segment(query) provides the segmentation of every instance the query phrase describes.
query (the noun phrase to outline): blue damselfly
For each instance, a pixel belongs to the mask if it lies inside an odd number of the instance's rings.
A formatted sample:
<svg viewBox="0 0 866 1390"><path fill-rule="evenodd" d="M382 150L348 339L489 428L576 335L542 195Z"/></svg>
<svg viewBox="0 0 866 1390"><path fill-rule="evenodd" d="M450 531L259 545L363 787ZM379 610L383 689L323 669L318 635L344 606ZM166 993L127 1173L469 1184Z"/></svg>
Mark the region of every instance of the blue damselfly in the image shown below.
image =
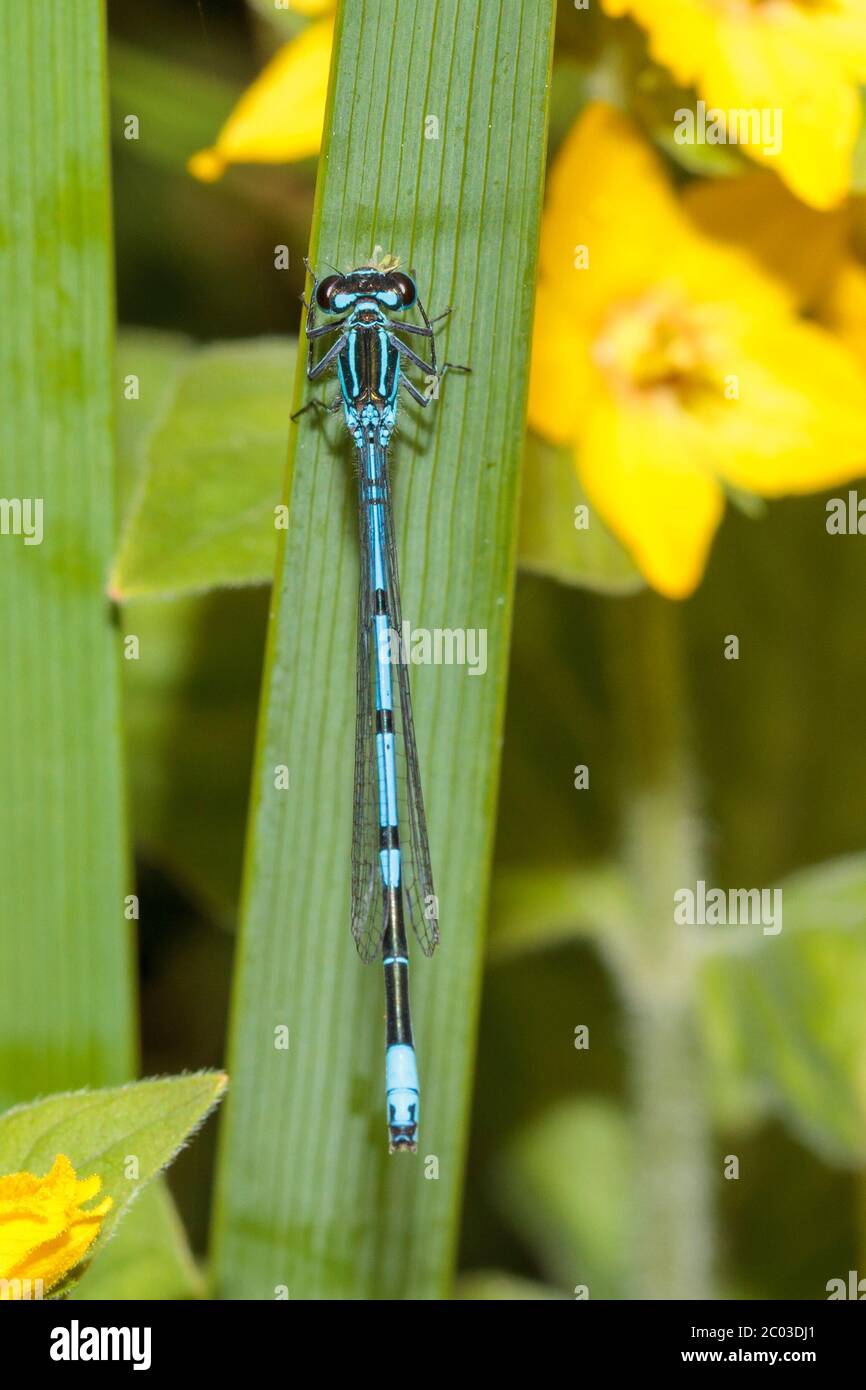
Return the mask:
<svg viewBox="0 0 866 1390"><path fill-rule="evenodd" d="M416 1151L419 1116L419 1087L409 1003L406 916L423 953L431 956L439 939L438 904L434 890L412 712L408 667L402 651L402 622L397 557L387 453L396 422L400 387L420 406L428 406L447 370L468 371L437 360L434 324L447 316L449 309L431 321L419 299L414 279L389 258L319 280L305 261L313 282L307 310L308 378L313 382L335 368L340 392L332 403L312 399L297 415L312 407L329 412L341 411L356 449L359 495L360 574L357 643L357 691L350 925L362 961L383 960L386 1004L386 1108L390 1151ZM408 334L428 341L431 361L427 362L402 339ZM426 374L424 391L401 369L404 364ZM329 334L338 335L317 361L316 341ZM391 319L416 307L423 324ZM316 309L335 321L317 325Z"/></svg>

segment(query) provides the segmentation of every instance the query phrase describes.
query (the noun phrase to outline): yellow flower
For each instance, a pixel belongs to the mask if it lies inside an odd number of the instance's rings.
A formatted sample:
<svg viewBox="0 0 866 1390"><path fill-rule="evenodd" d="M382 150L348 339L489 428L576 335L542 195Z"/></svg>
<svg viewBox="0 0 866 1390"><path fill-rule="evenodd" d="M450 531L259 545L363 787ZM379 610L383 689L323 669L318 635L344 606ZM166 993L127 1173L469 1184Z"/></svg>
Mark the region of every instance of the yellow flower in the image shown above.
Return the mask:
<svg viewBox="0 0 866 1390"><path fill-rule="evenodd" d="M610 16L631 15L648 33L651 54L683 85L693 85L711 109L781 113L781 147L775 152L775 140L766 148L756 142L743 146L750 156L775 168L797 195L815 207L828 208L840 203L849 188L852 154L862 118L858 83L866 79L866 0L601 0Z"/></svg>
<svg viewBox="0 0 866 1390"><path fill-rule="evenodd" d="M83 1204L98 1194L102 1179L97 1175L79 1181L68 1158L58 1153L50 1171L42 1179L23 1171L0 1178L0 1281L0 1299L16 1298L18 1285L11 1281L30 1281L31 1290L39 1280L45 1293L58 1283L83 1257L97 1236L104 1217L112 1205L112 1197L106 1197L96 1206L84 1211Z"/></svg>
<svg viewBox="0 0 866 1390"><path fill-rule="evenodd" d="M204 181L218 180L229 163L289 162L315 155L320 148L333 42L334 18L326 12L334 8L333 0L294 0L293 8L304 14L328 14L306 28L295 39L281 47L253 84L247 89L221 130L215 145L192 156L187 165L190 173Z"/></svg>
<svg viewBox="0 0 866 1390"><path fill-rule="evenodd" d="M692 219L705 234L736 246L757 258L768 273L785 281L800 309L813 310L824 299L845 255L850 219L848 208L823 213L803 204L772 174L756 170L734 177L697 180L686 187L683 202Z"/></svg>
<svg viewBox="0 0 866 1390"><path fill-rule="evenodd" d="M746 252L711 238L700 231L666 181L660 161L624 118L602 104L591 105L569 135L552 171L542 231L529 403L529 424L544 437L573 448L576 466L590 501L631 552L647 580L668 597L687 596L700 581L714 533L723 516L725 485L768 497L815 490L866 471L866 380L850 352L827 331L798 317L796 295L782 279L771 276Z"/></svg>
<svg viewBox="0 0 866 1390"><path fill-rule="evenodd" d="M866 269L853 258L848 258L841 266L820 309L821 317L854 352L862 366L866 369Z"/></svg>
<svg viewBox="0 0 866 1390"><path fill-rule="evenodd" d="M866 200L854 197L843 211L818 212L797 201L774 176L755 171L739 177L697 181L689 186L684 195L684 205L700 229L754 254L768 272L785 280L798 306L813 315L848 347L866 370L866 273L861 254L866 244Z"/></svg>

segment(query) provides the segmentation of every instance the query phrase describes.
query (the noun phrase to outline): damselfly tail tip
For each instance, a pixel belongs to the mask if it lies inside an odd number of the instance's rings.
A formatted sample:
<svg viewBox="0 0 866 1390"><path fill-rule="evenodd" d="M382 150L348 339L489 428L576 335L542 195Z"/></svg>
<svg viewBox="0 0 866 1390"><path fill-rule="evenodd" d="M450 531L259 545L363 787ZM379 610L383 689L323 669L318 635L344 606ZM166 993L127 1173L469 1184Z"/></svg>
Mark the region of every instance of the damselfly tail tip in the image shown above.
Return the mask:
<svg viewBox="0 0 866 1390"><path fill-rule="evenodd" d="M415 1126L392 1126L389 1131L389 1153L406 1152L417 1153L417 1131Z"/></svg>
<svg viewBox="0 0 866 1390"><path fill-rule="evenodd" d="M387 1048L386 1063L387 1118L389 1135L389 1153L400 1151L417 1152L417 1133L419 1117L419 1084L414 1049L411 1043L393 1043Z"/></svg>

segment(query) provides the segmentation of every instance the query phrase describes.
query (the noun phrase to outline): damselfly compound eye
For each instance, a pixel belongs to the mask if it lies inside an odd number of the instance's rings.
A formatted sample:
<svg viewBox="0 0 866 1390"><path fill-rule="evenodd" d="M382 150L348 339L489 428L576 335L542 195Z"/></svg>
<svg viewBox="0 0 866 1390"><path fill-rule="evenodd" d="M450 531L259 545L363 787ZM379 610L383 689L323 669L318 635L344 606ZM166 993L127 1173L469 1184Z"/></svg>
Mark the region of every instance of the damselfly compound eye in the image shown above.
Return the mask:
<svg viewBox="0 0 866 1390"><path fill-rule="evenodd" d="M397 271L390 274L389 279L399 295L402 307L409 308L414 304L417 297L417 292L415 284L411 277L401 271Z"/></svg>
<svg viewBox="0 0 866 1390"><path fill-rule="evenodd" d="M334 312L333 299L344 277L337 275L331 275L322 280L317 288L316 299L319 308L324 312Z"/></svg>

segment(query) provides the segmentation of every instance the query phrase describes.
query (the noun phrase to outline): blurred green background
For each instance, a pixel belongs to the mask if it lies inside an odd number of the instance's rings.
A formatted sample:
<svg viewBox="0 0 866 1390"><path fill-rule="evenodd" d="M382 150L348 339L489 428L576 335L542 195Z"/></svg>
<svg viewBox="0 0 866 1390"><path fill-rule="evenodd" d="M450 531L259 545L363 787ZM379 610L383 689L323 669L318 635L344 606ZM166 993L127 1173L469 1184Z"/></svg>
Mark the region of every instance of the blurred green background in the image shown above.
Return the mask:
<svg viewBox="0 0 866 1390"><path fill-rule="evenodd" d="M703 964L685 1007L624 966L622 915L630 903L638 931L653 932L654 890L640 881L647 864L682 857L683 886L700 876L722 886L775 886L802 869L862 854L866 589L860 539L827 536L822 495L776 502L758 520L730 507L700 590L681 606L643 592L610 598L522 572L516 599L490 925L459 1267L465 1297L572 1297L575 1284L590 1284L593 1297L651 1296L668 1278L662 1243L684 1202L688 1230L670 1238L694 1247L696 1288L747 1298L823 1298L827 1279L866 1266L866 1188L860 1168L866 1148L866 1035L860 987L866 978L866 869L857 857L803 888L799 918L795 888L777 953L759 941L749 959ZM297 332L316 163L232 169L219 184L199 185L184 168L189 153L206 145L280 39L273 23L240 0L113 0L109 7L115 228L121 375L131 343L147 343L159 371L187 346L174 337L130 338L141 328L203 342ZM158 658L124 665L131 806L144 926L140 934L144 1074L222 1064L237 898L268 599L258 586L164 601L131 600L124 622ZM214 1135L209 1132L178 1160L170 1179L197 1250L205 1248ZM555 148L583 98L572 16L561 16L550 140ZM123 489L134 495L138 439L122 439ZM139 112L147 139L119 139L124 112ZM740 661L722 659L726 634L740 635ZM290 270L273 270L274 245L289 245ZM739 1156L740 1180L724 1180L724 1157ZM673 1020L673 1036L660 1045L657 1013ZM576 765L590 767L590 789L574 789ZM574 1048L577 1026L589 1026L589 1050ZM652 1115L670 1117L666 1136Z"/></svg>

